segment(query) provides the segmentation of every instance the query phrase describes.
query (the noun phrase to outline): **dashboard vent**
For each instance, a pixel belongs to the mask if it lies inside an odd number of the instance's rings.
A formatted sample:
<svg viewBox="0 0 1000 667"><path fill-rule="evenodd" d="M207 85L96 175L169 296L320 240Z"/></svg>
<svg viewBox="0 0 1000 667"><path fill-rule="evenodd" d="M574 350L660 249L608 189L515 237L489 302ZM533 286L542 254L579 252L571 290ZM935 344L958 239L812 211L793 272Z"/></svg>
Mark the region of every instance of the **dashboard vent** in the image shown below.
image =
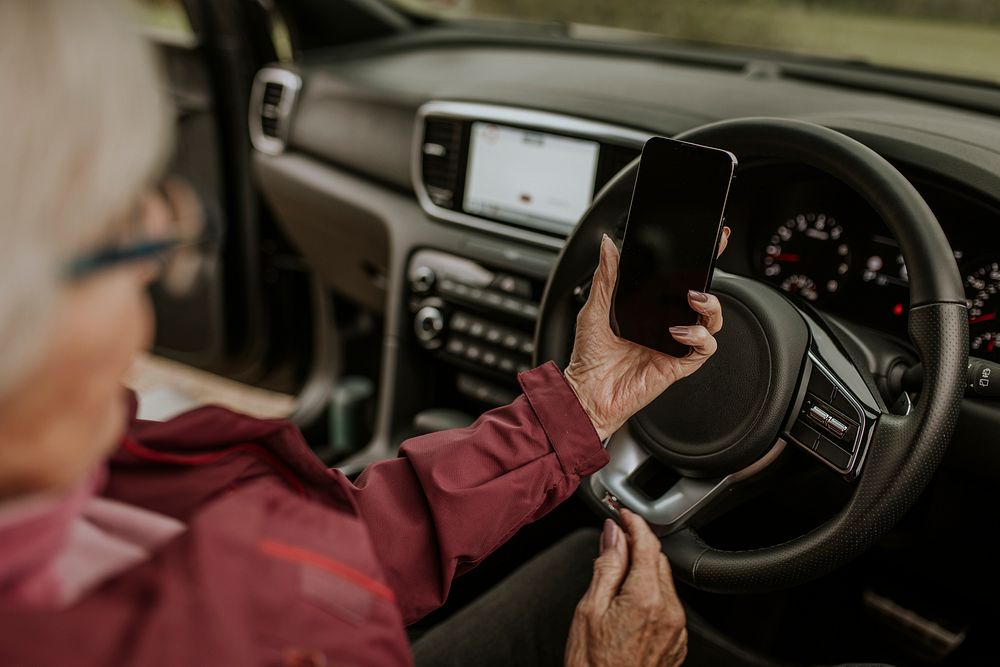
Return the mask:
<svg viewBox="0 0 1000 667"><path fill-rule="evenodd" d="M456 206L455 197L459 184L459 169L463 124L459 119L428 118L425 124L423 142L421 148L421 165L423 182L428 195L435 205L453 210Z"/></svg>
<svg viewBox="0 0 1000 667"><path fill-rule="evenodd" d="M288 139L290 118L297 95L302 85L302 80L297 74L285 69L269 67L259 71L255 78L252 90L249 117L249 126L252 143L258 151L273 155L280 154L284 149Z"/></svg>

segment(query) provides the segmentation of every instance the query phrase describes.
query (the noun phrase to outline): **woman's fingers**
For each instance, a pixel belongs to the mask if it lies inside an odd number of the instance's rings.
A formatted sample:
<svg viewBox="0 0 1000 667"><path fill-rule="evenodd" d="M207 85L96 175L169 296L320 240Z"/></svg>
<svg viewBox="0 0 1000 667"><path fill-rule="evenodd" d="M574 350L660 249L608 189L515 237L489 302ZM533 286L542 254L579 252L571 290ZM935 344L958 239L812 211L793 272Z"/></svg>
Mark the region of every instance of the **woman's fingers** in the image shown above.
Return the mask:
<svg viewBox="0 0 1000 667"><path fill-rule="evenodd" d="M601 537L601 553L594 563L594 569L591 584L584 597L589 612L601 616L617 594L628 569L629 553L627 541L620 528L610 519L606 519Z"/></svg>
<svg viewBox="0 0 1000 667"><path fill-rule="evenodd" d="M715 353L717 346L716 340L704 325L695 325L693 326L682 326L670 327L669 331L674 339L678 342L692 347L692 356L708 357Z"/></svg>
<svg viewBox="0 0 1000 667"><path fill-rule="evenodd" d="M619 253L614 244L608 236L603 235L600 247L599 264L594 274L590 294L582 311L590 317L601 317L606 323L609 317L612 294L617 280Z"/></svg>
<svg viewBox="0 0 1000 667"><path fill-rule="evenodd" d="M721 330L723 323L723 318L721 304L716 296L709 294L692 290L688 292L688 300L689 304L700 316L700 322L713 336Z"/></svg>
<svg viewBox="0 0 1000 667"><path fill-rule="evenodd" d="M623 594L628 594L638 601L649 597L660 598L659 576L660 572L661 544L644 519L626 509L622 508L620 512L622 523L627 533L631 556L631 566L622 588Z"/></svg>
<svg viewBox="0 0 1000 667"><path fill-rule="evenodd" d="M728 240L731 233L731 228L724 226L722 236L720 240L719 247L717 254L717 257L722 255L726 248L728 244Z"/></svg>

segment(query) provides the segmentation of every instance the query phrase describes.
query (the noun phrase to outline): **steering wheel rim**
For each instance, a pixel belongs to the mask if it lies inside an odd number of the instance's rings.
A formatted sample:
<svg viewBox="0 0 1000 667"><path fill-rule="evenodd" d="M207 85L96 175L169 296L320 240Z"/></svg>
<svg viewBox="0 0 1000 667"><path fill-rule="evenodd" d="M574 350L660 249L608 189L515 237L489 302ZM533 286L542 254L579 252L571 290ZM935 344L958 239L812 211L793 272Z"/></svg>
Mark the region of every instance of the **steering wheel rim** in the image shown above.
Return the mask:
<svg viewBox="0 0 1000 667"><path fill-rule="evenodd" d="M900 519L924 489L942 459L957 421L967 364L967 319L963 286L947 240L930 208L911 184L889 162L864 145L836 131L804 121L768 118L748 118L718 122L683 133L677 139L731 150L741 159L774 159L816 167L850 186L881 215L898 241L910 276L909 332L926 374L920 398L906 416L889 414L877 399L862 407L862 428L867 410L871 409L867 448L858 450L855 488L850 500L838 514L808 533L778 545L744 551L725 551L708 546L682 518L663 535L663 546L678 576L702 590L731 593L762 592L800 584L832 571L858 555ZM638 165L637 159L604 187L565 244L546 285L535 335L536 362L551 359L565 367L575 311L573 292L594 267L601 236L612 233L626 215ZM836 374L816 353L817 340L826 334L812 328L813 343L805 360L798 396L803 397L808 376L819 368L836 381L839 375L867 372L855 365L852 371L838 358ZM736 483L756 474L780 454L788 439L779 437L754 463L738 473ZM600 472L581 486L591 496L610 487L599 483ZM704 498L714 497L710 488Z"/></svg>

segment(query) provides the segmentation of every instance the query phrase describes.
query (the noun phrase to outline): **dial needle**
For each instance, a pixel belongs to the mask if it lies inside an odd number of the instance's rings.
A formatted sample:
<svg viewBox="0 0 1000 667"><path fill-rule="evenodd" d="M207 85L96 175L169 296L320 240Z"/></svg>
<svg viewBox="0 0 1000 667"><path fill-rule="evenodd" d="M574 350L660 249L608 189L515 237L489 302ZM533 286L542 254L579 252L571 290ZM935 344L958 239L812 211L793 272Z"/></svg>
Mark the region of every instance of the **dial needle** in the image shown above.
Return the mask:
<svg viewBox="0 0 1000 667"><path fill-rule="evenodd" d="M989 321L995 320L997 317L997 312L988 313L972 319L970 319L969 324L977 324Z"/></svg>
<svg viewBox="0 0 1000 667"><path fill-rule="evenodd" d="M800 261L800 256L796 254L784 253L778 254L772 256L775 261L792 263Z"/></svg>

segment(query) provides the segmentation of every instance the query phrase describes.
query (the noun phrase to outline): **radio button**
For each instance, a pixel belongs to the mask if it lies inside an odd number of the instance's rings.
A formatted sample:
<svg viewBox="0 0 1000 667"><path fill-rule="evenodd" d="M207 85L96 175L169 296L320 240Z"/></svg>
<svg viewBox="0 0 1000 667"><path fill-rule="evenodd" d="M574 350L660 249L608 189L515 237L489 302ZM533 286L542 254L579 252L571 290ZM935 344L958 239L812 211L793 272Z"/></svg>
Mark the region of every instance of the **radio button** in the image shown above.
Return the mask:
<svg viewBox="0 0 1000 667"><path fill-rule="evenodd" d="M425 294L431 291L436 281L436 274L429 266L419 266L414 272L411 282L411 286L414 292L421 294Z"/></svg>
<svg viewBox="0 0 1000 667"><path fill-rule="evenodd" d="M443 316L438 308L431 306L425 306L418 311L416 315L414 325L415 333L418 339L425 347L432 348L440 345L438 338L444 328L444 321Z"/></svg>
<svg viewBox="0 0 1000 667"><path fill-rule="evenodd" d="M464 313L456 313L451 319L451 328L455 331L460 332L464 332L468 330L470 325L470 319Z"/></svg>

